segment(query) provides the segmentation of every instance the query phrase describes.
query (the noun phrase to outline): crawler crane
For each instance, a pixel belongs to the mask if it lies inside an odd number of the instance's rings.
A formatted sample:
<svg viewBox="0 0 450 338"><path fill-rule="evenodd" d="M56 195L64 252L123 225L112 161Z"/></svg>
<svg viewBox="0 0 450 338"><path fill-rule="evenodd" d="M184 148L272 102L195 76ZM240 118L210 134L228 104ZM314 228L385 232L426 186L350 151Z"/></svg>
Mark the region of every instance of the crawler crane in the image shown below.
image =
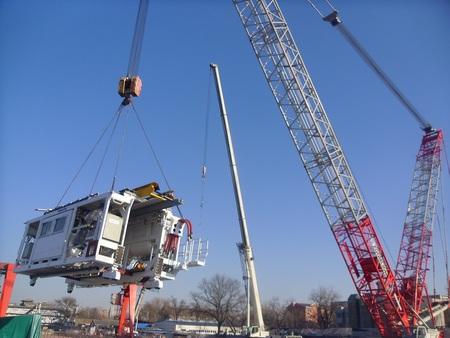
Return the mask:
<svg viewBox="0 0 450 338"><path fill-rule="evenodd" d="M440 163L439 157L442 132L427 128L417 160L412 192L410 196L409 209L396 272L391 268L379 239L372 220L344 154L284 17L276 0L233 0L240 18L299 155L357 290L371 315L382 337L438 337L439 333L433 329L419 330L418 320L421 326L425 324L411 303L419 295L410 293L410 286L417 291L417 285L410 285L411 278L424 278L431 236L427 229L431 224L436 199L437 181ZM411 249L413 245L417 245L415 250ZM417 231L420 235L417 241Z"/></svg>

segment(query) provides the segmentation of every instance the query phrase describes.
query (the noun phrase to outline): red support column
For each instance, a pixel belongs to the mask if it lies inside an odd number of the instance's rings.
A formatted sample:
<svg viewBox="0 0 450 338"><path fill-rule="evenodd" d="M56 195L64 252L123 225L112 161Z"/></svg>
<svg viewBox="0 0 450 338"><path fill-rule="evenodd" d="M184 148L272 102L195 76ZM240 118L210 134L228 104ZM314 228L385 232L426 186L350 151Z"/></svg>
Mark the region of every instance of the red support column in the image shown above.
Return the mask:
<svg viewBox="0 0 450 338"><path fill-rule="evenodd" d="M0 300L0 317L6 316L7 311L9 303L11 298L16 277L16 275L14 271L15 265L11 263L0 263L0 273L5 273L3 287L1 291Z"/></svg>
<svg viewBox="0 0 450 338"><path fill-rule="evenodd" d="M135 320L135 312L137 289L137 284L132 284L125 286L122 290L121 310L119 319L118 334L119 337L133 337L134 328Z"/></svg>

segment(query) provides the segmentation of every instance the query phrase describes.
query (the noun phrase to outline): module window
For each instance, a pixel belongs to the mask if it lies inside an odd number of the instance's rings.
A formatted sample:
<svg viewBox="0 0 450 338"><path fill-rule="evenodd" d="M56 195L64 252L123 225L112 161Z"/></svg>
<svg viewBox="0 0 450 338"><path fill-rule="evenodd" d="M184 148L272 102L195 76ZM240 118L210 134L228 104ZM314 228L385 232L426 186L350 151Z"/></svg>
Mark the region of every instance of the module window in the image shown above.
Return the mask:
<svg viewBox="0 0 450 338"><path fill-rule="evenodd" d="M42 237L48 235L51 231L52 221L47 221L49 222L44 222L42 225L41 234L40 232L40 237Z"/></svg>
<svg viewBox="0 0 450 338"><path fill-rule="evenodd" d="M53 233L55 233L63 231L64 228L66 223L67 217L62 217L57 219L56 219L54 228Z"/></svg>

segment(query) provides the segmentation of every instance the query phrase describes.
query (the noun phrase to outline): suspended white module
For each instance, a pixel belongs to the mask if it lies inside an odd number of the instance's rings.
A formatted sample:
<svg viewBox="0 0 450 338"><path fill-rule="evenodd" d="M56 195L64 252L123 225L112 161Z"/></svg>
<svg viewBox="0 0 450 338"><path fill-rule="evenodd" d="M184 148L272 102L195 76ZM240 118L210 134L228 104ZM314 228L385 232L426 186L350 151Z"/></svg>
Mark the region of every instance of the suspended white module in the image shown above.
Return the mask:
<svg viewBox="0 0 450 338"><path fill-rule="evenodd" d="M128 189L117 192L110 192L92 195L46 212L41 216L26 222L26 229L18 252L16 272L30 276L30 284L34 285L38 277L62 276L66 278L69 293L76 286L86 287L107 285L140 284L147 288L162 288L164 280L173 280L179 270L186 270L190 267L203 266L207 255L208 243L201 240L192 240L192 226L189 220L175 216L170 209L182 202L174 196L172 192L159 193L158 183L152 183L132 190ZM187 231L187 239L182 246L181 241L185 227Z"/></svg>

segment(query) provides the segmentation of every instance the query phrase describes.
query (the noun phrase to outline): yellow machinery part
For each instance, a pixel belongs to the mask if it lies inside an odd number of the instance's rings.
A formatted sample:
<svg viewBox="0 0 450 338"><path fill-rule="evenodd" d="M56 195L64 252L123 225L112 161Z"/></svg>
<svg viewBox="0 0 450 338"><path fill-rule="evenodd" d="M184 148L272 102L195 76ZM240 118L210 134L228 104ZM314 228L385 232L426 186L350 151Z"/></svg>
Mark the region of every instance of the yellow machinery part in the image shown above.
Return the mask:
<svg viewBox="0 0 450 338"><path fill-rule="evenodd" d="M143 198L144 197L152 197L161 196L155 192L160 189L158 183L154 182L150 183L133 189L138 196Z"/></svg>

